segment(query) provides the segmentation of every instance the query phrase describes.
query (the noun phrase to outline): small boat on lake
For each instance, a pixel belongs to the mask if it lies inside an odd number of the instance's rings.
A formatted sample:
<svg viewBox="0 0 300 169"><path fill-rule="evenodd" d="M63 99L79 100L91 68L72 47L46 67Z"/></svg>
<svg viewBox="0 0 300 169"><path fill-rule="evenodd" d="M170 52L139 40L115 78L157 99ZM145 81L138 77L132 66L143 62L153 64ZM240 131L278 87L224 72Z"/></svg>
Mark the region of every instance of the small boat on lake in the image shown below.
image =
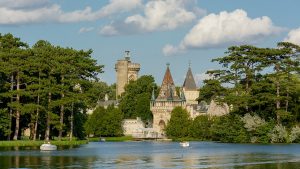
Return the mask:
<svg viewBox="0 0 300 169"><path fill-rule="evenodd" d="M189 147L189 142L185 141L184 142L180 142L180 146L185 147Z"/></svg>
<svg viewBox="0 0 300 169"><path fill-rule="evenodd" d="M57 150L57 146L55 145L50 144L50 142L46 143L45 143L40 146L40 150L45 151L50 151Z"/></svg>

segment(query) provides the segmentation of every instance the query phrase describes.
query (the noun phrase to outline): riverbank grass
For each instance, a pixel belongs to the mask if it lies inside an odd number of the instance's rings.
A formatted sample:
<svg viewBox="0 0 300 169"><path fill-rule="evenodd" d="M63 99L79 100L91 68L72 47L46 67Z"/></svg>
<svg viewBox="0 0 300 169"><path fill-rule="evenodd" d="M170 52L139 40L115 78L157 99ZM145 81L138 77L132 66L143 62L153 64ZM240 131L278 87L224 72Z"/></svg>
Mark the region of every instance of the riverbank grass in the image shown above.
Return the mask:
<svg viewBox="0 0 300 169"><path fill-rule="evenodd" d="M15 141L0 141L0 147L11 147L16 146L20 147L27 146L39 146L46 142L45 141L41 141L23 140L19 140ZM54 140L56 141L51 141L50 140L51 144L59 146L69 146L76 145L87 144L88 142L88 140L83 140L65 141L58 141Z"/></svg>
<svg viewBox="0 0 300 169"><path fill-rule="evenodd" d="M129 141L133 141L133 137L131 136L123 136L119 137L101 137L102 138L106 139L105 140L105 141L112 142L118 142ZM100 141L100 138L100 137L93 137L94 138L88 138L89 142L96 142Z"/></svg>

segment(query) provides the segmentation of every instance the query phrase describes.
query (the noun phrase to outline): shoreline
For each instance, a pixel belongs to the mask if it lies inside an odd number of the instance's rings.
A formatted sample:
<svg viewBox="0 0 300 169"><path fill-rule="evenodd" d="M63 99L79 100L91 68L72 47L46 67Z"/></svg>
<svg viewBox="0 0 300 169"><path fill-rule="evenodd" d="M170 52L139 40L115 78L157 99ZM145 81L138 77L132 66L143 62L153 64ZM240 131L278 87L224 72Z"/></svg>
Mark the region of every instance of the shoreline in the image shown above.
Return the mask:
<svg viewBox="0 0 300 169"><path fill-rule="evenodd" d="M16 147L14 146L21 147L29 147L40 146L45 143L45 141L37 140L39 141L25 140L17 140L15 141L0 141L0 147ZM58 146L70 146L86 144L90 141L86 140L82 140L66 141L60 141L54 140L49 142L52 144Z"/></svg>

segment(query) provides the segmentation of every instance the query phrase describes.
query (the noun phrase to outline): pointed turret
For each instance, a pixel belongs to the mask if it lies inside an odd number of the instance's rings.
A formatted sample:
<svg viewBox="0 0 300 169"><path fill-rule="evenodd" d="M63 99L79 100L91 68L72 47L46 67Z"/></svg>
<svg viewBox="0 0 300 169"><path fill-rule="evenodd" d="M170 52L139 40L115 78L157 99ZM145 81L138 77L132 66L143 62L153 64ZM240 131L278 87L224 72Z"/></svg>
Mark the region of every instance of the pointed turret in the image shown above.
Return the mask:
<svg viewBox="0 0 300 169"><path fill-rule="evenodd" d="M194 79L190 66L189 68L186 75L185 80L183 84L183 88L186 90L197 90L196 84Z"/></svg>
<svg viewBox="0 0 300 169"><path fill-rule="evenodd" d="M179 98L176 93L176 90L172 76L170 71L169 64L167 64L167 68L164 77L159 94L158 99L173 100L178 100Z"/></svg>
<svg viewBox="0 0 300 169"><path fill-rule="evenodd" d="M194 105L198 103L197 99L199 96L199 91L196 86L196 85L192 72L191 67L189 66L185 79L185 80L182 87L183 93L187 104L192 105L192 104Z"/></svg>

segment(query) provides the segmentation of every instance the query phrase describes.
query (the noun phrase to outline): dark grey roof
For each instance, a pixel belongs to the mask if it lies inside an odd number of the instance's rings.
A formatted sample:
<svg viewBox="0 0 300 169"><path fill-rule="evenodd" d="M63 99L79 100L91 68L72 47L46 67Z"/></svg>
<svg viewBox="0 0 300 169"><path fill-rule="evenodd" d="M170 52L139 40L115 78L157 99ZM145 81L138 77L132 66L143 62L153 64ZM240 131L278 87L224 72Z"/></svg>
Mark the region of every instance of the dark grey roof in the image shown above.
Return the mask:
<svg viewBox="0 0 300 169"><path fill-rule="evenodd" d="M185 80L183 84L183 88L185 88L187 90L197 90L196 84L194 79L190 66L186 75Z"/></svg>

